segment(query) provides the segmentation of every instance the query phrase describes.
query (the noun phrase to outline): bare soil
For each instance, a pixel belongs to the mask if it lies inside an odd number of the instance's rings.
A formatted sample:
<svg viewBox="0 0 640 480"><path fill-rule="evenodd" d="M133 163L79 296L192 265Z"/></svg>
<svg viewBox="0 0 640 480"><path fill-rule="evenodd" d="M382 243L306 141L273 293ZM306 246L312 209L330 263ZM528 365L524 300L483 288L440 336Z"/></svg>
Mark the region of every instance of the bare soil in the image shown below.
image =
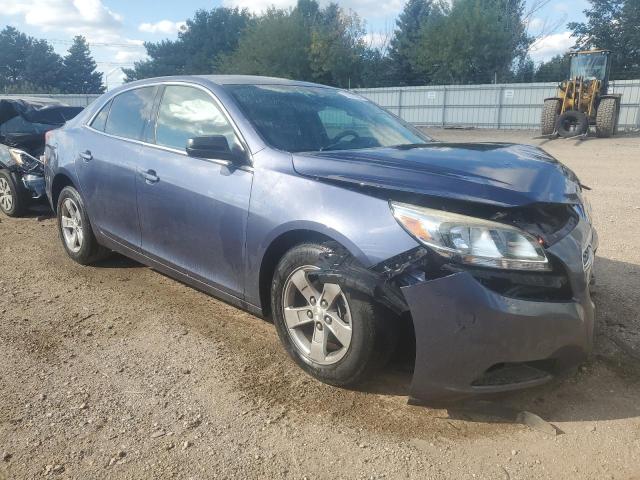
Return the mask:
<svg viewBox="0 0 640 480"><path fill-rule="evenodd" d="M408 375L393 367L357 391L323 386L299 370L282 352L273 325L119 256L94 267L79 267L64 255L52 218L0 219L0 478L149 479L182 478L293 478L568 479L640 479L640 137L548 141L532 139L534 132L431 130L435 138L454 141L491 140L543 144L544 148L571 167L588 187L601 240L596 266L599 327L594 356L583 368L547 386L506 396L498 401L515 408L536 413L559 429L555 436L528 427L457 412L406 405Z"/></svg>

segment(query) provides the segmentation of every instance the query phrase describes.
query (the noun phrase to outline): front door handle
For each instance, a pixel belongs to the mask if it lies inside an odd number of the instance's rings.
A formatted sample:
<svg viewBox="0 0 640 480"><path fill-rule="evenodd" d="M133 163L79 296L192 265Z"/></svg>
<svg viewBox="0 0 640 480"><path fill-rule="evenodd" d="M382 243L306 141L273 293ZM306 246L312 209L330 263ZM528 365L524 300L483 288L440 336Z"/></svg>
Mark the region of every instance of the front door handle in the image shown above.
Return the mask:
<svg viewBox="0 0 640 480"><path fill-rule="evenodd" d="M79 156L86 162L91 161L93 158L91 151L87 150L83 152L80 152Z"/></svg>
<svg viewBox="0 0 640 480"><path fill-rule="evenodd" d="M160 180L155 171L153 170L149 170L141 172L142 177L144 178L146 182L151 184L156 183Z"/></svg>

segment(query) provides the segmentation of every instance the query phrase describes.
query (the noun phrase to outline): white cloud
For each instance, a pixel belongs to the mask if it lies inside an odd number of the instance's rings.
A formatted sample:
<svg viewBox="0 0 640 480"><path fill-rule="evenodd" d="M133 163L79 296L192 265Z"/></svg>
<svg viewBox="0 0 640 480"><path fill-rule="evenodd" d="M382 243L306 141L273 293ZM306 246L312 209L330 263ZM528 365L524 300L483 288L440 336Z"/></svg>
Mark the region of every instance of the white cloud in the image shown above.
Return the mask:
<svg viewBox="0 0 640 480"><path fill-rule="evenodd" d="M131 63L146 58L146 54L144 50L140 51L121 50L116 52L114 58L115 62L120 63Z"/></svg>
<svg viewBox="0 0 640 480"><path fill-rule="evenodd" d="M388 46L392 35L378 32L371 32L366 34L365 34L363 39L365 43L368 47L385 50Z"/></svg>
<svg viewBox="0 0 640 480"><path fill-rule="evenodd" d="M180 31L184 31L187 27L185 22L175 22L168 20L162 20L155 23L143 23L139 25L138 29L139 31L154 34L158 33L167 34L174 34Z"/></svg>
<svg viewBox="0 0 640 480"><path fill-rule="evenodd" d="M13 16L20 16L25 24L46 30L59 29L71 32L81 33L92 30L102 32L117 30L122 27L122 16L112 11L103 4L101 0L1 0L0 5L0 13Z"/></svg>
<svg viewBox="0 0 640 480"><path fill-rule="evenodd" d="M527 26L531 31L538 32L544 29L545 25L545 21L542 19L538 17L534 17L529 21Z"/></svg>
<svg viewBox="0 0 640 480"><path fill-rule="evenodd" d="M574 44L574 40L569 31L558 33L545 36L537 40L530 48L530 55L535 62L546 61L556 55L563 54L570 50Z"/></svg>

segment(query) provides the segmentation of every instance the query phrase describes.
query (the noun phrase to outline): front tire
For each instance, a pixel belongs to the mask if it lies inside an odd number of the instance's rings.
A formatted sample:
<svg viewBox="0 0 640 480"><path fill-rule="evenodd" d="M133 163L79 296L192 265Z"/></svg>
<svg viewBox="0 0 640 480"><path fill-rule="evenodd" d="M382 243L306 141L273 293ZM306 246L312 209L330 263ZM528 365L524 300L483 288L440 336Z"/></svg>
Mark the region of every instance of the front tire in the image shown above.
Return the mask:
<svg viewBox="0 0 640 480"><path fill-rule="evenodd" d="M0 172L0 210L6 215L10 217L19 217L24 213L27 207L28 203L27 195L18 179L9 171L2 169Z"/></svg>
<svg viewBox="0 0 640 480"><path fill-rule="evenodd" d="M330 246L312 243L297 245L286 253L277 266L273 280L271 302L274 322L280 339L286 351L303 370L324 383L339 386L347 386L359 383L386 364L394 350L397 342L397 329L390 325L389 313L368 296L360 292L344 289L335 284L322 284L308 277L308 273L316 269L321 256L332 251Z"/></svg>
<svg viewBox="0 0 640 480"><path fill-rule="evenodd" d="M618 101L614 98L605 98L600 101L596 115L596 133L599 138L608 138L615 134L618 114Z"/></svg>
<svg viewBox="0 0 640 480"><path fill-rule="evenodd" d="M559 116L561 108L561 101L558 99L547 99L544 101L541 119L541 131L542 135L550 135L554 133L558 116Z"/></svg>
<svg viewBox="0 0 640 480"><path fill-rule="evenodd" d="M98 244L94 234L83 202L81 197L75 188L68 186L61 191L57 204L57 220L59 235L66 252L72 260L82 265L89 265L104 258L108 255L108 251Z"/></svg>

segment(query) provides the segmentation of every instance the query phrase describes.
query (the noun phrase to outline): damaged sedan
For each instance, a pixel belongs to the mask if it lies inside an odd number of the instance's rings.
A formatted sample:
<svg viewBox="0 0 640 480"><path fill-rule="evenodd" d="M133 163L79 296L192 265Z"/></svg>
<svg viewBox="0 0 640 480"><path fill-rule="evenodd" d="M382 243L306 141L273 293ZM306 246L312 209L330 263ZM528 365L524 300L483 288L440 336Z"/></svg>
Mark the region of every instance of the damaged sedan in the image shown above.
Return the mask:
<svg viewBox="0 0 640 480"><path fill-rule="evenodd" d="M72 107L58 102L40 98L0 98L0 211L9 216L16 217L22 215L31 204L44 198L45 192L44 172L41 157L44 152L46 132L58 128L81 111L82 107Z"/></svg>
<svg viewBox="0 0 640 480"><path fill-rule="evenodd" d="M592 347L594 310L589 291L597 240L583 186L571 170L540 149L531 146L495 143L463 144L437 142L376 105L351 92L304 82L248 76L190 76L141 80L107 93L64 127L48 135L45 159L47 194L57 215L60 237L67 254L80 265L94 263L114 250L255 314L271 318L286 351L301 368L320 381L339 386L354 385L375 374L388 362L405 333L415 340L415 363L410 395L414 402L436 403L539 385L584 360Z"/></svg>

